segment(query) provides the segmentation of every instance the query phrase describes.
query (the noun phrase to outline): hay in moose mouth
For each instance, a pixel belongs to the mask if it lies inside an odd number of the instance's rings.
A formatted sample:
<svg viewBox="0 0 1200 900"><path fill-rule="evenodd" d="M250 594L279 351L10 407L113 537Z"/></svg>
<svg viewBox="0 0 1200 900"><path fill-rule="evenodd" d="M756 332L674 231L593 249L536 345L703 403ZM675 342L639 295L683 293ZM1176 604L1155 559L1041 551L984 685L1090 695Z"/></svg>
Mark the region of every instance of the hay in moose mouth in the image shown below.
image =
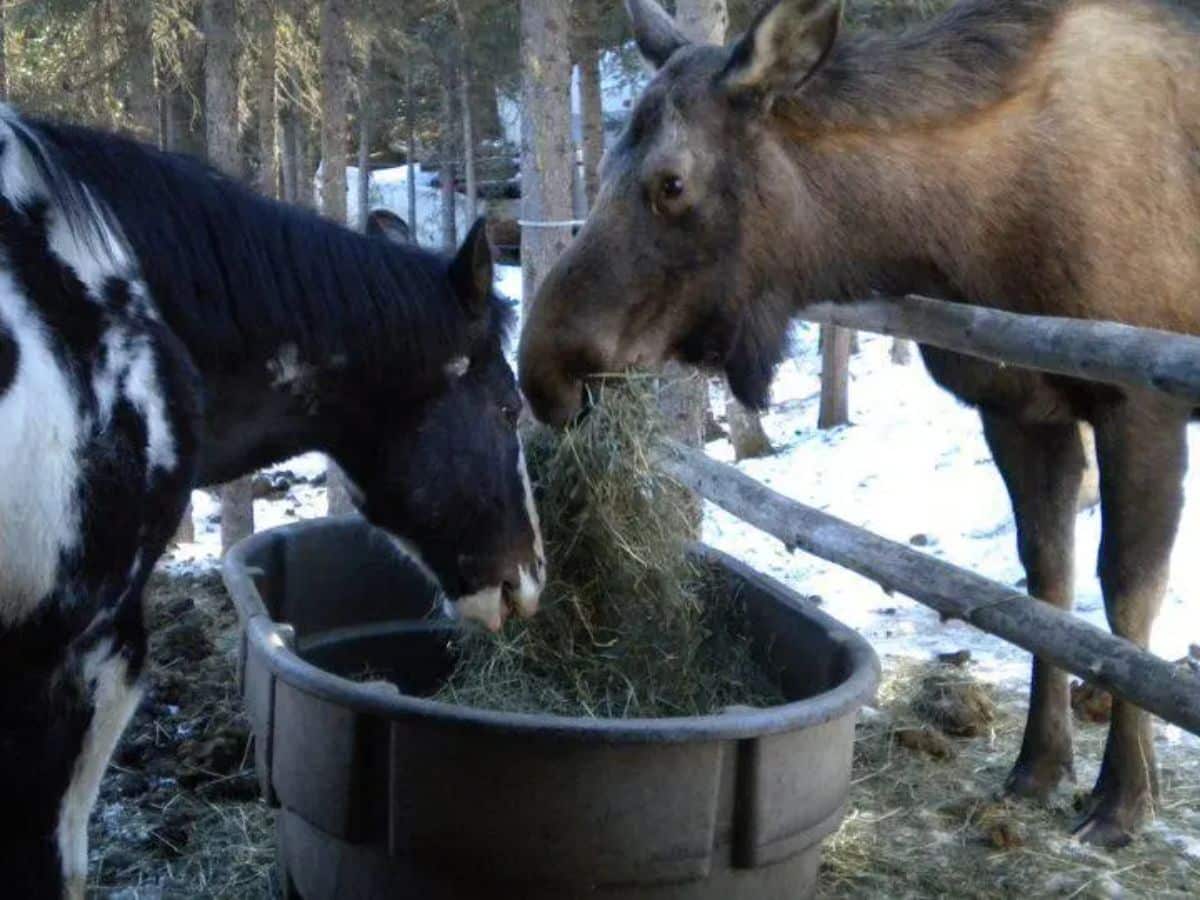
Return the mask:
<svg viewBox="0 0 1200 900"><path fill-rule="evenodd" d="M537 426L526 434L526 459L537 496L547 557L547 582L539 615L527 622L511 622L499 636L469 631L458 640L458 664L436 699L504 711L624 718L702 715L734 705L769 707L785 700L754 659L737 600L706 591L704 572L688 557L688 545L695 532L696 501L653 465L653 453L664 430L653 379L631 376L609 380L596 388L595 403L582 422L559 434Z"/></svg>

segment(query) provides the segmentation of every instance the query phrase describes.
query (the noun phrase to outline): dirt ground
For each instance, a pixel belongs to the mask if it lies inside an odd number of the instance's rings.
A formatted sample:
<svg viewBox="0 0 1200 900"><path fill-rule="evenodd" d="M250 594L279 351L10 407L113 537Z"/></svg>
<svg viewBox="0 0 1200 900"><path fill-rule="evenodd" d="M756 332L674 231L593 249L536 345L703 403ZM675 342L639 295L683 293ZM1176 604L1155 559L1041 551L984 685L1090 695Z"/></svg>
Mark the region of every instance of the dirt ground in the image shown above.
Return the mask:
<svg viewBox="0 0 1200 900"><path fill-rule="evenodd" d="M274 896L271 813L259 799L254 776L248 723L242 713L236 673L236 617L217 572L169 574L160 568L147 591L146 608L151 631L149 689L106 774L90 827L89 897L152 900L159 898L266 898Z"/></svg>
<svg viewBox="0 0 1200 900"><path fill-rule="evenodd" d="M1081 696L1077 726L1078 786L1066 789L1046 807L1006 802L996 794L1019 743L1024 707L1023 691L1001 691L972 679L970 662L961 658L921 665L885 660L885 681L876 706L865 712L857 734L853 788L846 823L827 844L820 891L822 897L950 898L1035 897L1092 898L1193 896L1200 881L1200 751L1197 742L1162 724L1157 728L1165 800L1158 818L1133 846L1110 854L1078 846L1067 837L1079 803L1095 775L1105 733L1103 702ZM147 609L152 630L150 688L107 773L91 824L90 897L147 900L162 898L270 898L276 891L270 811L258 800L248 726L242 714L236 679L236 618L217 574L158 572L147 595Z"/></svg>

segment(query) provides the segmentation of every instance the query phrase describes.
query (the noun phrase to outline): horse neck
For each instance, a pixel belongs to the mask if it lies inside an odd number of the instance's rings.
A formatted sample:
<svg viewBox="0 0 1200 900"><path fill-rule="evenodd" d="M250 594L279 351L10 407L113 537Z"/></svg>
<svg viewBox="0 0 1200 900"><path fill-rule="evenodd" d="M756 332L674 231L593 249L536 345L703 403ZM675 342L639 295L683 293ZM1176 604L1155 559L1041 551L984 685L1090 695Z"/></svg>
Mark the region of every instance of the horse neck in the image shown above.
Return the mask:
<svg viewBox="0 0 1200 900"><path fill-rule="evenodd" d="M205 379L206 410L200 448L200 483L206 484L222 483L250 473L258 469L310 451L333 452L339 437L348 427L349 411L322 387L321 371L317 368L297 366L294 371L281 371L278 359L262 364L246 364L231 372L210 374Z"/></svg>

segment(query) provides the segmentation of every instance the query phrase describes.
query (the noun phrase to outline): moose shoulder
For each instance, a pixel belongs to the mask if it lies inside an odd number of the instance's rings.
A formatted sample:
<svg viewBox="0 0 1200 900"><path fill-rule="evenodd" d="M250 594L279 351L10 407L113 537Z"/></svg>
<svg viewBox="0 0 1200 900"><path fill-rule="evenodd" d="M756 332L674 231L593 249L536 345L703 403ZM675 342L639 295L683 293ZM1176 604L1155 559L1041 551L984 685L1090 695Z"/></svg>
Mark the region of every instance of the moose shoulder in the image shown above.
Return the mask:
<svg viewBox="0 0 1200 900"><path fill-rule="evenodd" d="M560 424L576 414L586 375L676 358L724 371L735 394L748 405L764 406L793 312L814 301L913 292L1029 313L1104 319L1200 334L1200 3L1154 0L965 0L926 26L905 33L838 39L842 4L836 0L780 0L767 6L742 38L728 49L690 44L654 0L627 0L639 48L658 71L603 165L601 190L590 220L546 280L531 309L520 351L521 386L539 417ZM1145 646L1162 596L1179 513L1188 408L1171 400L1008 369L925 348L926 365L939 383L979 408L995 460L1010 492L1031 593L1064 608L1072 603L1074 509L1083 464L1077 422L1095 427L1105 523L1099 569L1113 631ZM1156 790L1149 723L1138 710L1118 702L1100 777L1079 834L1102 844L1122 843L1152 807ZM1066 674L1035 661L1026 738L1008 784L1018 794L1045 795L1073 771Z"/></svg>

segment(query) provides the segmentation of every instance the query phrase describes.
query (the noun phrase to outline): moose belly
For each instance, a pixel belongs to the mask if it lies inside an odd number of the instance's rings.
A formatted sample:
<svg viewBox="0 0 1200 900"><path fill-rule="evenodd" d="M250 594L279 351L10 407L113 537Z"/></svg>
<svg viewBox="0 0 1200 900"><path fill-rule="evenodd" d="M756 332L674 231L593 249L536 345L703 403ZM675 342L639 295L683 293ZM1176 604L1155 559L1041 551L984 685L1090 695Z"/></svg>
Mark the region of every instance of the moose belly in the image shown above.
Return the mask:
<svg viewBox="0 0 1200 900"><path fill-rule="evenodd" d="M1028 422L1047 423L1065 423L1088 419L1091 406L1099 396L1113 394L1116 390L1107 386L1088 383L1014 367L999 365L926 345L921 345L920 349L927 369L935 382L965 403L980 409L1010 416Z"/></svg>

